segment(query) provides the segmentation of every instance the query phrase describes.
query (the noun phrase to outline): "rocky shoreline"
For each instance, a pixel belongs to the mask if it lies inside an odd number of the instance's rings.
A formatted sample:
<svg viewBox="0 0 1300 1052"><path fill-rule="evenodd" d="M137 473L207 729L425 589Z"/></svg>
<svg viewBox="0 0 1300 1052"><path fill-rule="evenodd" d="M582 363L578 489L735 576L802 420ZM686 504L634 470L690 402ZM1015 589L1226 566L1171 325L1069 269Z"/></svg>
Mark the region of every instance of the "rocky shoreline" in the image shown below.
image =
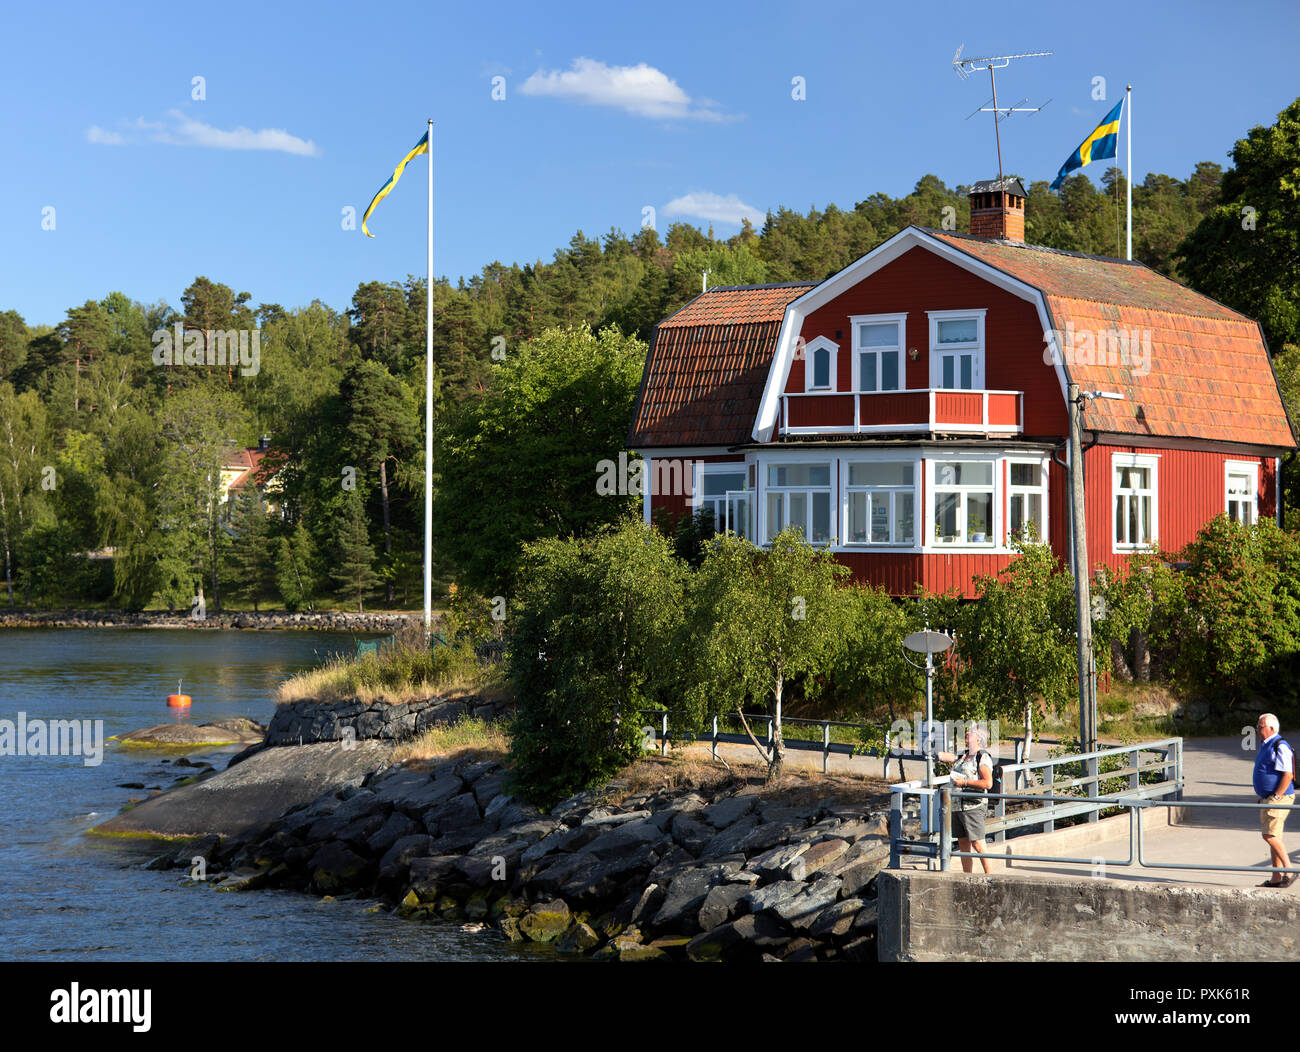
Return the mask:
<svg viewBox="0 0 1300 1052"><path fill-rule="evenodd" d="M806 785L797 792L772 792L733 775L707 789L667 787L630 791L618 781L563 801L545 813L511 795L508 772L498 760L471 754L443 760L414 760L380 767L358 780L285 812L269 824L235 837L209 836L157 857L151 868L191 868L202 857L205 882L220 892L282 887L335 897L380 898L403 917L495 929L506 940L550 944L563 953L620 961L723 960L807 961L876 960L876 876L888 863L887 809L813 797L827 786ZM649 759L668 773L673 761Z"/></svg>
<svg viewBox="0 0 1300 1052"><path fill-rule="evenodd" d="M433 725L452 723L463 717L493 721L503 716L508 703L469 696L455 699L433 696L395 704L380 699L366 703L355 699L326 704L310 699L280 704L266 730L263 746L269 747L370 739L397 741L417 736Z"/></svg>
<svg viewBox="0 0 1300 1052"><path fill-rule="evenodd" d="M329 612L319 613L260 613L242 612L206 615L203 619L192 619L187 613L99 611L15 612L0 612L0 628L164 628L171 629L330 630L372 632L392 632L419 619L422 614Z"/></svg>

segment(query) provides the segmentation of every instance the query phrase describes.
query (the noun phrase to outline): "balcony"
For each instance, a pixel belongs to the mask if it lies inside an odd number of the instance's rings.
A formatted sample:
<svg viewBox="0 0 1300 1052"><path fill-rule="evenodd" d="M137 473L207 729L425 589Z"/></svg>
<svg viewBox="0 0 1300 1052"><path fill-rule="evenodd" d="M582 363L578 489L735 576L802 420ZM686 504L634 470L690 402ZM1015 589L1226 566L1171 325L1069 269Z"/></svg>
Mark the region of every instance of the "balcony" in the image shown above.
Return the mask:
<svg viewBox="0 0 1300 1052"><path fill-rule="evenodd" d="M1018 435L1023 431L1023 392L1008 391L934 389L863 393L841 392L814 392L782 395L780 432L784 435L874 435L904 433L967 434L993 436Z"/></svg>

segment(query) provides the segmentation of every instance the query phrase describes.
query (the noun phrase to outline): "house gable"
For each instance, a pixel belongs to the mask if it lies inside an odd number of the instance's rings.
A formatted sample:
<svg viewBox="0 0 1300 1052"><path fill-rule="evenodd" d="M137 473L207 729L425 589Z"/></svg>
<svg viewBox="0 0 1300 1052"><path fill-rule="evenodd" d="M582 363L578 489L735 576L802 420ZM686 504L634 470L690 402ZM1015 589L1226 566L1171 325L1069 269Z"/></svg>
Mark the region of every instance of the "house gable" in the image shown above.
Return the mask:
<svg viewBox="0 0 1300 1052"><path fill-rule="evenodd" d="M800 338L805 336L805 321L893 263L917 249L956 268L946 272L951 280L960 269L981 282L964 290L973 295L980 291L980 302L960 304L958 309L983 307L993 288L1029 303L1034 308L1039 327L1034 334L1041 360L1044 334L1053 330L1044 297L1037 289L968 254L959 251L920 228L908 227L790 304L785 313L772 365L751 436L756 442L771 442L779 419L781 395L786 391L790 370L795 361ZM933 280L924 276L933 262L919 255L897 272L901 276ZM914 329L909 315L907 348L916 346L928 371L929 343L928 328L922 342L913 343ZM1063 404L1068 378L1059 353L1048 368L1054 371ZM908 387L912 387L912 364L908 360ZM902 308L897 306L884 308L887 313L898 313ZM941 308L936 304L922 308L922 312ZM846 326L849 313L843 312Z"/></svg>
<svg viewBox="0 0 1300 1052"><path fill-rule="evenodd" d="M852 341L854 320L885 318L900 321L904 331L901 387L910 391L940 386L931 375L932 316L945 311L980 316L983 329L984 360L983 389L1025 392L1022 433L1026 436L1058 436L1065 433L1068 420L1056 370L1043 356L1042 326L1034 303L919 245L913 245L828 301L806 312L798 335L809 348L820 337L840 344L835 389L840 392L857 391ZM804 392L807 355L794 354L783 389L787 394Z"/></svg>

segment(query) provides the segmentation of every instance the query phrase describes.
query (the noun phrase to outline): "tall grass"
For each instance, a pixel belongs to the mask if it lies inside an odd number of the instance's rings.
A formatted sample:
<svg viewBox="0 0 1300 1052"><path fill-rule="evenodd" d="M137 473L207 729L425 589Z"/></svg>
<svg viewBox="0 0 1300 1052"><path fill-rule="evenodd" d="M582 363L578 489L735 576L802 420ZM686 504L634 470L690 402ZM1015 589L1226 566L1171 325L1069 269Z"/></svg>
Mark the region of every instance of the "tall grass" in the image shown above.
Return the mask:
<svg viewBox="0 0 1300 1052"><path fill-rule="evenodd" d="M500 694L504 685L498 666L480 662L471 643L462 642L425 649L422 641L399 638L395 642L355 658L334 655L320 667L291 677L280 686L276 699L282 704L308 699L326 702L356 698L366 702L381 700L399 703L438 694L473 693Z"/></svg>

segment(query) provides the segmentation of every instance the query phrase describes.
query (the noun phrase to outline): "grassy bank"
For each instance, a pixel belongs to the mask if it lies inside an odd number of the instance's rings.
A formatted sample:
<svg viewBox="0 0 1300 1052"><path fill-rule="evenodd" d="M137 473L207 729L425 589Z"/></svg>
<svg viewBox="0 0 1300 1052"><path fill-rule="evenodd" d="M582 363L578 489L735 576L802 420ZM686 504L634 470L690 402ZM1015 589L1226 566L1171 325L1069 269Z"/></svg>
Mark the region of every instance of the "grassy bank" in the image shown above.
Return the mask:
<svg viewBox="0 0 1300 1052"><path fill-rule="evenodd" d="M434 695L451 696L470 693L490 700L508 697L508 689L499 665L481 662L469 644L437 645L429 651L420 644L399 639L394 643L356 657L334 655L319 667L296 675L282 683L277 692L277 702L283 704L309 699L328 703L354 698L368 703L380 699L397 704Z"/></svg>

